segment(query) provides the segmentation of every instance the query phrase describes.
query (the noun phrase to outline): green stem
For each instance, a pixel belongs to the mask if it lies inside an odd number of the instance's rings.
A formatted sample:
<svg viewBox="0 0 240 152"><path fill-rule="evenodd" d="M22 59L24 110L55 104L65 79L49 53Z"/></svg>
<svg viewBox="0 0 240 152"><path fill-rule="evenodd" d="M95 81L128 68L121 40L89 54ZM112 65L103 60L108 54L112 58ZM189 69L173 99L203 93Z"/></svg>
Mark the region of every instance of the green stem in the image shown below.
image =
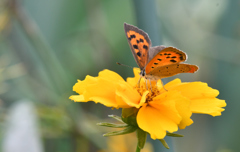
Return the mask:
<svg viewBox="0 0 240 152"><path fill-rule="evenodd" d="M49 44L45 41L43 37L40 33L41 33L37 25L25 11L16 0L12 0L13 14L17 20L24 33L31 44L34 48L34 52L31 54L35 54L38 58L44 70L41 72L45 72L47 76L48 81L47 86L49 86L54 89L57 93L62 94L66 92L66 90L70 89L71 88L69 85L68 81L68 77L63 68L59 60L56 56L55 51L52 50Z"/></svg>
<svg viewBox="0 0 240 152"><path fill-rule="evenodd" d="M140 152L141 150L137 144L137 147L136 152Z"/></svg>

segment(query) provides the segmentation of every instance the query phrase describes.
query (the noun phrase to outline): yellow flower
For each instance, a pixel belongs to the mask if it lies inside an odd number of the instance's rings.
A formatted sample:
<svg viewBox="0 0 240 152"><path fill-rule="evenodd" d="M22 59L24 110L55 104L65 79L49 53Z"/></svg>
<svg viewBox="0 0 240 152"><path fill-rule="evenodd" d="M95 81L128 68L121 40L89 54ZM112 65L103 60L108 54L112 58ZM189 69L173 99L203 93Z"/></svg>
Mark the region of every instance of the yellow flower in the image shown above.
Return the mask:
<svg viewBox="0 0 240 152"><path fill-rule="evenodd" d="M191 125L193 122L191 118L192 113L208 114L214 116L219 116L224 109L222 107L226 106L225 101L217 98L219 91L211 88L206 83L198 82L188 82L182 83L180 79L176 79L168 83L163 87L160 79L157 83L152 81L147 87L145 80L141 78L140 84L138 84L139 77L139 69L134 68L135 77L126 79L128 80L126 81L116 73L108 70L104 70L100 72L98 77L87 76L83 81L78 80L78 82L74 85L73 90L79 94L70 96L71 99L77 102L82 102L93 101L96 103L100 103L106 106L116 108L136 108L138 112L136 118L139 128L149 133L152 139L162 139L166 136L166 132L172 133L178 130L178 128L183 129L187 126Z"/></svg>

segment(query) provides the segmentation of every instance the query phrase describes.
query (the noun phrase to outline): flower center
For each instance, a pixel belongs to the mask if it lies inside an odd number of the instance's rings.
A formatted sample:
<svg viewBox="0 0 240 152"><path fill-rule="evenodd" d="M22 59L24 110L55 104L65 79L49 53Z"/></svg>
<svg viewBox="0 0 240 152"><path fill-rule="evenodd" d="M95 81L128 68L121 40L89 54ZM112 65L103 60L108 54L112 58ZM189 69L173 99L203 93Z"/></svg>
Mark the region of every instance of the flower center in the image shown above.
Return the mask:
<svg viewBox="0 0 240 152"><path fill-rule="evenodd" d="M146 103L152 101L152 99L158 95L160 95L160 91L158 87L157 88L157 83L153 81L151 82L151 86L148 82L148 84L145 83L146 79L143 83L141 80L141 83L135 87L141 96L144 95L142 94L148 90L149 92L146 97Z"/></svg>

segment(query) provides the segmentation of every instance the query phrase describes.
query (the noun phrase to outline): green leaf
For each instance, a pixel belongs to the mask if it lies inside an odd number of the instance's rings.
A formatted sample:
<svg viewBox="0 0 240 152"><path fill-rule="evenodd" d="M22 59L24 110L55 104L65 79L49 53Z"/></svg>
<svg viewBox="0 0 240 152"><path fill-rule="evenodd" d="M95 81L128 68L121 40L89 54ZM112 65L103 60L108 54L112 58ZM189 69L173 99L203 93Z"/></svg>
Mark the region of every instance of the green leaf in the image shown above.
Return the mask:
<svg viewBox="0 0 240 152"><path fill-rule="evenodd" d="M136 132L137 127L132 126L128 126L128 127L124 129L119 131L115 131L104 134L103 136L106 136L104 137L109 136L122 135L134 132L135 130Z"/></svg>
<svg viewBox="0 0 240 152"><path fill-rule="evenodd" d="M118 116L114 115L108 115L108 117L113 118L116 120L120 121L120 122L124 123L122 120L122 118Z"/></svg>
<svg viewBox="0 0 240 152"><path fill-rule="evenodd" d="M117 124L111 123L103 122L101 123L97 123L98 126L113 127L114 128L121 128L128 127L128 125L126 124Z"/></svg>
<svg viewBox="0 0 240 152"><path fill-rule="evenodd" d="M184 135L173 133L168 133L168 131L166 135L168 136L175 137L184 137Z"/></svg>
<svg viewBox="0 0 240 152"><path fill-rule="evenodd" d="M170 149L168 145L164 139L159 139L159 140L163 145L166 149Z"/></svg>

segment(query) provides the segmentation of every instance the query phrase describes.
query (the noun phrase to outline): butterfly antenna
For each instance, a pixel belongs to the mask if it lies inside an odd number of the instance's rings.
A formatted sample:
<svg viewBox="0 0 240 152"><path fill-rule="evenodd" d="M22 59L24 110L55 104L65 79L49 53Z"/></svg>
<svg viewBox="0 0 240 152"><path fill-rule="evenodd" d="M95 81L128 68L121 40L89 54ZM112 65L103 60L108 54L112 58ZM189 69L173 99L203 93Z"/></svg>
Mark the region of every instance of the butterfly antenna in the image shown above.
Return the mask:
<svg viewBox="0 0 240 152"><path fill-rule="evenodd" d="M118 62L116 62L116 64L127 67L132 68L133 68L133 67L123 64L122 64Z"/></svg>

